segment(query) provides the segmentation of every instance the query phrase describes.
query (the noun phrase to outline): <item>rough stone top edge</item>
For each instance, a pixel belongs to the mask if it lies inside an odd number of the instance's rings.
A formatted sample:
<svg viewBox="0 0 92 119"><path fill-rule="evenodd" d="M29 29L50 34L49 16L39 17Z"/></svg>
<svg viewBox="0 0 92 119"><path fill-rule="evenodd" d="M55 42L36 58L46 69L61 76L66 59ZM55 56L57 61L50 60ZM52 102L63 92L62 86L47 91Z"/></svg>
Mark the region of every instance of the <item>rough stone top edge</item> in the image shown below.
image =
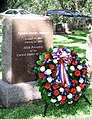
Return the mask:
<svg viewBox="0 0 92 119"><path fill-rule="evenodd" d="M11 18L4 18L2 21L2 25L3 25L7 23L7 24L11 24L12 20Z"/></svg>
<svg viewBox="0 0 92 119"><path fill-rule="evenodd" d="M0 80L0 87L2 84L3 87L8 88L16 87L29 86L33 86L31 85L36 86L36 81L25 82L21 83L14 84L10 84L4 81Z"/></svg>
<svg viewBox="0 0 92 119"><path fill-rule="evenodd" d="M45 16L15 16L17 17L12 17L4 18L2 21L2 23L6 21L11 21L15 19L15 20L20 19L28 20L26 19L31 20L53 20L49 17Z"/></svg>

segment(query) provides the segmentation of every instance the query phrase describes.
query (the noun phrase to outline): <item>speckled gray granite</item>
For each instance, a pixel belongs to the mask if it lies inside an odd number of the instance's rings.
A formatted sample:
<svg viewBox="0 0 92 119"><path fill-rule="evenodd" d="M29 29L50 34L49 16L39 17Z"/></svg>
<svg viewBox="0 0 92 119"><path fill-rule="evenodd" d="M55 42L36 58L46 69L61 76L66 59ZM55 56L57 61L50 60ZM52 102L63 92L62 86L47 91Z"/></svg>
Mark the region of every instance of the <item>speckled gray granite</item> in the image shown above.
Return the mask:
<svg viewBox="0 0 92 119"><path fill-rule="evenodd" d="M36 87L36 83L35 81L31 82L23 83L13 84L9 84L3 81L0 81L0 102L6 107L12 107L24 102L32 101L34 100L41 99L41 97L38 87Z"/></svg>
<svg viewBox="0 0 92 119"><path fill-rule="evenodd" d="M9 81L11 84L12 70L12 61L11 63L12 59L12 24L11 19L4 19L2 25L3 23L3 33L2 48L2 72L3 70L2 75L2 80L7 81Z"/></svg>
<svg viewBox="0 0 92 119"><path fill-rule="evenodd" d="M86 55L87 63L86 61L88 68L88 70L91 74L92 77L92 33L87 35L86 48Z"/></svg>
<svg viewBox="0 0 92 119"><path fill-rule="evenodd" d="M12 27L13 29L12 23L12 19L10 18L6 19L4 19L3 22L3 33L2 50L2 80L0 82L0 102L6 107L11 107L19 104L23 102L25 102L32 101L37 99L41 99L41 97L40 93L38 89L38 87L36 87L36 82L34 81L23 83L25 82L21 83L13 83L12 85L12 76L13 78L12 65L13 67L12 58L13 58L12 54L13 50L12 52L13 45L12 40L13 42ZM37 18L40 19L40 17ZM49 40L48 44L50 42ZM27 19L26 17L25 19ZM29 17L28 19L30 19ZM47 35L46 36L47 38Z"/></svg>

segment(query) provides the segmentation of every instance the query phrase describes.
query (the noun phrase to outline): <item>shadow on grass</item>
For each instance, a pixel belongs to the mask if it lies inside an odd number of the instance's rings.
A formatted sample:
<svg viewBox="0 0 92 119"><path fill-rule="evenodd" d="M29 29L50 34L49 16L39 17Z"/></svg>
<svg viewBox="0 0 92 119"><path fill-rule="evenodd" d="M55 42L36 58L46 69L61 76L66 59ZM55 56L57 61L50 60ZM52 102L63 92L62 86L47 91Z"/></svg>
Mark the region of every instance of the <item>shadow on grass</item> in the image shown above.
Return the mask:
<svg viewBox="0 0 92 119"><path fill-rule="evenodd" d="M80 35L78 36L86 37L87 35L88 34L92 32L88 30L76 30L75 32L75 36Z"/></svg>
<svg viewBox="0 0 92 119"><path fill-rule="evenodd" d="M60 43L69 44L74 43L78 43L82 44L86 43L86 40L85 40L81 38L76 38L72 36L65 36L69 39L67 40L63 41L65 40L62 41L62 40L58 42L58 39L54 39L54 44L55 42Z"/></svg>
<svg viewBox="0 0 92 119"><path fill-rule="evenodd" d="M87 41L82 38L78 38L74 36L69 36L71 35L67 36L68 39L72 39L73 40L69 43L82 43L80 44L85 43L87 43L85 42Z"/></svg>
<svg viewBox="0 0 92 119"><path fill-rule="evenodd" d="M5 118L10 119L33 119L33 117L39 117L36 119L41 119L43 118L44 108L44 103L41 99L41 101L35 102L32 104L26 104L25 106L25 104L19 107L12 109L4 109L0 110L0 117L4 118L2 119L7 119ZM75 115L79 116L79 113L82 112L84 113L84 117L86 115L88 115L92 112L90 112L92 108L92 105L89 105L83 97L81 97L78 103L75 104L77 105L65 105L60 108L61 107L52 106L54 105L49 105L49 107L47 111L47 115L46 117L47 119L51 118L50 119L54 117L54 119L57 119L55 118L59 119L58 118L58 117L66 119L65 118L67 117L68 119L70 115L75 117ZM88 101L92 102L92 89L90 88L89 88L86 94L86 97L90 100Z"/></svg>
<svg viewBox="0 0 92 119"><path fill-rule="evenodd" d="M64 36L70 35L71 37L71 35L74 36L86 37L87 35L88 34L92 32L88 30L75 30L74 32L76 33L72 34L64 34Z"/></svg>
<svg viewBox="0 0 92 119"><path fill-rule="evenodd" d="M89 35L90 31L89 30L85 30L81 31L82 30L77 30L76 29L75 34L62 34L59 36L63 36L68 38L69 39L64 41L64 39L62 42L62 40L58 42L58 39L56 38L54 38L54 43L58 43L56 42L61 43L67 44L76 43L82 43L80 44L86 43L86 42L85 38L82 37L86 37L88 33Z"/></svg>
<svg viewBox="0 0 92 119"><path fill-rule="evenodd" d="M72 36L67 36L68 40L63 41L65 40L61 41L63 40L59 41L57 41L59 40L55 38L53 43L55 44L56 43L63 44L61 43L65 44L78 43L82 44L86 43L86 40L85 40L81 38L76 38Z"/></svg>

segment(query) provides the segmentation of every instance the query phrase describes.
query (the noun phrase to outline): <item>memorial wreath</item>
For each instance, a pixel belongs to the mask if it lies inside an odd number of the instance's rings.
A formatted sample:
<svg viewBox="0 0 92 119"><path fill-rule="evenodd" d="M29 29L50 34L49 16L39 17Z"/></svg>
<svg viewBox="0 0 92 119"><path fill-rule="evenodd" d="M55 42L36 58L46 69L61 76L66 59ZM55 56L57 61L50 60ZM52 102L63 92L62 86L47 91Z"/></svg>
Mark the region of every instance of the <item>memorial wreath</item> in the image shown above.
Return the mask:
<svg viewBox="0 0 92 119"><path fill-rule="evenodd" d="M39 59L35 62L38 64L34 67L35 74L36 72L38 76L37 86L39 87L39 91L41 92L41 95L44 101L48 104L53 103L58 106L58 105L62 105L66 103L71 104L78 101L81 96L84 95L85 92L89 85L89 82L87 74L87 66L86 66L84 61L81 61L76 52L64 47L55 47L53 48L48 50L48 52L43 52L43 53L39 55Z"/></svg>

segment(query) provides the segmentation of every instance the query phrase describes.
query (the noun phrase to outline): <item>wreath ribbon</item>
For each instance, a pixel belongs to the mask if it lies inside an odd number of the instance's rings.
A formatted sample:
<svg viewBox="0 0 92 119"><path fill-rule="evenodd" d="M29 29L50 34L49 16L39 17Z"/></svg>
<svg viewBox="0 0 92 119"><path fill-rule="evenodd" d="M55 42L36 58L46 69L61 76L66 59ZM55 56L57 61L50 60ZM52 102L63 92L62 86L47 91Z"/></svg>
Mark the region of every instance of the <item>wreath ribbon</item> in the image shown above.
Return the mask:
<svg viewBox="0 0 92 119"><path fill-rule="evenodd" d="M65 67L65 65L62 61L62 63L57 65L57 72L56 77L60 79L59 80L63 83L65 87L68 86L70 86L71 85L70 80Z"/></svg>
<svg viewBox="0 0 92 119"><path fill-rule="evenodd" d="M72 57L70 54L69 52L69 55L66 51L66 55L64 55L62 50L60 48L60 51L56 53L53 52L52 54L53 58L58 60L59 62L60 63L56 65L57 69L57 73L56 76L59 80L60 81L64 84L65 88L66 86L70 86L71 85L69 75L68 77L67 71L65 65L66 64L70 65L69 64L71 63Z"/></svg>

